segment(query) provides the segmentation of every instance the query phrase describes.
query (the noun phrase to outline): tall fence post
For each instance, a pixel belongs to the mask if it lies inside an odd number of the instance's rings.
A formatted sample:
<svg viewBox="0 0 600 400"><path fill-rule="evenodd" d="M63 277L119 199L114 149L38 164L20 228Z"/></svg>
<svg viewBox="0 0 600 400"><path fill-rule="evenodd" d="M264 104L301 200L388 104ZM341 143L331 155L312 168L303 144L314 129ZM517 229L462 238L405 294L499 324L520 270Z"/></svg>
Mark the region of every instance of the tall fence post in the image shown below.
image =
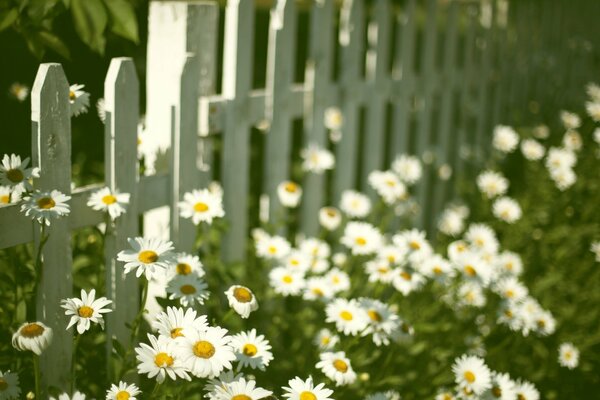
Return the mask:
<svg viewBox="0 0 600 400"><path fill-rule="evenodd" d="M39 190L58 190L69 196L71 189L71 129L69 95L69 85L60 64L49 63L40 65L32 90L32 147L33 165L40 168L40 176L35 182L35 188ZM52 343L41 356L41 378L43 387L53 386L66 390L70 383L71 375L72 335L65 330L67 321L60 303L62 299L72 297L72 257L70 240L69 217L64 217L53 221L48 229L49 238L43 250L43 274L36 296L37 318L55 331ZM39 245L39 235L35 235L36 246Z"/></svg>

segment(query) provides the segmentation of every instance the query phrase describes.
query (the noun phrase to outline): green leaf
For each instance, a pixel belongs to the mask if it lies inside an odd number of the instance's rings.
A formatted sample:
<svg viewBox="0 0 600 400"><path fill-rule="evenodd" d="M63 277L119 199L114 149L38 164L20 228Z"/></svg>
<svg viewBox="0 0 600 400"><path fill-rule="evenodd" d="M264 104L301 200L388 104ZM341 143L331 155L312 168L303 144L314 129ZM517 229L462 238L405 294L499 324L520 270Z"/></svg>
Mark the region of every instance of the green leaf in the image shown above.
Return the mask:
<svg viewBox="0 0 600 400"><path fill-rule="evenodd" d="M45 47L39 36L35 33L24 33L25 40L29 49L34 55L36 58L41 59L45 52Z"/></svg>
<svg viewBox="0 0 600 400"><path fill-rule="evenodd" d="M80 36L83 42L89 46L93 50L102 55L104 53L106 41L104 34L107 24L108 19L106 10L101 0L71 0L71 12L76 31Z"/></svg>
<svg viewBox="0 0 600 400"><path fill-rule="evenodd" d="M19 14L17 9L14 8L7 11L4 11L0 12L0 31L1 31L11 26L17 19Z"/></svg>
<svg viewBox="0 0 600 400"><path fill-rule="evenodd" d="M70 59L70 52L69 50L60 38L49 32L45 31L40 31L38 34L42 43L66 59Z"/></svg>
<svg viewBox="0 0 600 400"><path fill-rule="evenodd" d="M130 40L137 44L139 42L138 27L134 7L128 0L103 0L106 6L110 15L111 21L111 31L117 35Z"/></svg>

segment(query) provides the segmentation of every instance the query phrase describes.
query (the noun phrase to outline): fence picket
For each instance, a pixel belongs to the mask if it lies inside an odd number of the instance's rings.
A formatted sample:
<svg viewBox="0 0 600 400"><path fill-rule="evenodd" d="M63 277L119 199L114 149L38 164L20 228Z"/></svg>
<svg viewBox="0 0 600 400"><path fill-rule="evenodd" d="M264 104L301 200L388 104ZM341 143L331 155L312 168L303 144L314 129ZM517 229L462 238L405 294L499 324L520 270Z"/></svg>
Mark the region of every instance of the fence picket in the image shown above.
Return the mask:
<svg viewBox="0 0 600 400"><path fill-rule="evenodd" d="M40 178L35 180L35 188L41 190L58 190L67 195L71 193L71 129L69 95L69 86L61 65L53 63L40 64L32 90L32 153L33 165L40 168ZM43 387L53 386L66 390L71 380L72 333L65 331L66 318L60 304L61 300L72 296L72 258L70 241L69 216L53 221L48 229L49 237L43 251L43 270L41 282L38 288L36 298L37 319L48 325L55 332L53 341L41 356L41 378ZM35 235L37 245L39 241L39 235Z"/></svg>

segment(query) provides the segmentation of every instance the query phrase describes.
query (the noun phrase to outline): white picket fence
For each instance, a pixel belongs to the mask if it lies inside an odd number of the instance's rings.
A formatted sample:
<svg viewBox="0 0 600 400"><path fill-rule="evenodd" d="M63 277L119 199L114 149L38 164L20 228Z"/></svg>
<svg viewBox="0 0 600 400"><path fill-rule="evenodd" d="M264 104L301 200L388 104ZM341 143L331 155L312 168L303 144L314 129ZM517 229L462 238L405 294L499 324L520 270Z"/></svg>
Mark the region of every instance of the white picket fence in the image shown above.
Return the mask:
<svg viewBox="0 0 600 400"><path fill-rule="evenodd" d="M128 213L120 219L105 243L106 281L105 295L114 301L114 312L108 314L107 333L128 346L129 331L125 324L134 318L138 303L136 278L123 275L122 265L114 260L118 251L127 247L126 238L139 234L138 216L159 207L170 207L170 236L179 250L191 252L196 228L178 216L176 204L184 192L206 186L211 179L220 179L224 188L224 204L230 227L221 245L225 261L243 261L249 229L249 214L259 210L248 210L250 129L260 123L267 127L263 180L273 213L277 210L276 185L290 176L292 119L304 119L304 143L328 144L328 133L323 124L324 109L337 105L344 113L343 136L335 148L337 168L332 178L333 201L360 179L362 190L366 190L366 175L397 154L411 151L419 155L431 149L440 164L450 163L459 174L463 165L456 155L461 144L481 144L496 120L503 93L497 82L505 62L492 72L496 41L501 30L496 25L497 2L485 2L493 14L488 26L482 25L479 2L443 2L427 0L424 9L418 0L409 0L399 9L389 0L375 0L368 10L363 0L344 0L339 10L333 0L318 0L310 7L309 48L304 83L294 83L298 12L294 1L277 0L270 17L266 89L252 89L253 65L254 5L252 0L229 1L225 13L221 94L215 94L219 28L219 4L212 2L151 2L148 62L148 126L167 133L165 142L171 146L169 172L140 177L136 153L139 110L139 85L133 62L127 58L113 58L105 82L106 121L105 136L105 183L71 190L71 144L68 83L60 64L41 64L32 91L32 159L42 171L34 186L39 189L57 189L72 196L70 217L53 222L43 256L45 272L38 294L38 317L55 330L54 342L41 358L45 384L66 388L69 382L72 346L60 300L72 296L71 230L104 222L102 214L85 206L89 195L101 185L132 194ZM36 229L14 204L0 207L0 230L0 249L37 241ZM312 235L318 230L317 212L327 199L326 177L310 173L302 184L305 195L301 210L301 230ZM417 197L424 208L417 224L428 228L448 195L448 186L428 173L417 189ZM222 134L221 176L213 176L210 167L213 162L210 135ZM337 77L333 79L336 49L339 54ZM178 58L167 57L168 52L179 51ZM159 99L162 90L173 94ZM363 163L356 165L361 152Z"/></svg>

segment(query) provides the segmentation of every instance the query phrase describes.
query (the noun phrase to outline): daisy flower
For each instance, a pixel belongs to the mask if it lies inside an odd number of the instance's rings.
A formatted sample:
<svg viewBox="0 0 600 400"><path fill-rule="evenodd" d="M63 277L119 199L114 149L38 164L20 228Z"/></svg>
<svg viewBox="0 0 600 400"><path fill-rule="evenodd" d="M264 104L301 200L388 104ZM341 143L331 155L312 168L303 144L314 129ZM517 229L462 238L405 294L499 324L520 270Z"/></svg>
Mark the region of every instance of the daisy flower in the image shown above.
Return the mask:
<svg viewBox="0 0 600 400"><path fill-rule="evenodd" d="M466 280L473 281L483 284L481 285L487 286L492 278L494 272L492 267L477 253L467 252L460 257L455 262L456 269Z"/></svg>
<svg viewBox="0 0 600 400"><path fill-rule="evenodd" d="M590 249L591 252L594 253L596 262L600 262L600 241L596 241L591 244Z"/></svg>
<svg viewBox="0 0 600 400"><path fill-rule="evenodd" d="M319 212L319 222L321 226L330 231L336 230L342 221L342 217L340 212L337 208L333 207L322 207Z"/></svg>
<svg viewBox="0 0 600 400"><path fill-rule="evenodd" d="M27 190L31 190L32 188L30 180L35 177L39 177L39 168L26 168L29 163L29 157L22 160L20 156L13 154L10 155L4 154L0 168L0 184L12 187L14 191L21 193Z"/></svg>
<svg viewBox="0 0 600 400"><path fill-rule="evenodd" d="M285 207L294 208L299 204L300 199L302 195L302 191L301 187L297 184L293 182L289 181L284 181L279 184L277 188L277 192L280 203Z"/></svg>
<svg viewBox="0 0 600 400"><path fill-rule="evenodd" d="M364 309L360 307L360 304L354 299L349 300L338 298L333 301L326 306L326 322L330 322L335 323L338 331L342 332L346 335L350 335L355 336L363 331L368 325L369 321L369 317Z"/></svg>
<svg viewBox="0 0 600 400"><path fill-rule="evenodd" d="M242 378L243 378L243 374L236 374L230 370L221 373L218 377L214 378L209 378L209 381L203 389L208 393L204 396L211 400L215 400L218 393L226 388L227 384L237 381Z"/></svg>
<svg viewBox="0 0 600 400"><path fill-rule="evenodd" d="M386 304L374 299L364 298L359 299L361 307L367 312L369 319L367 328L363 331L363 337L371 333L373 336L373 342L378 346L385 345L389 345L390 341L390 337L393 337L399 328L400 322L398 316L392 312Z"/></svg>
<svg viewBox="0 0 600 400"><path fill-rule="evenodd" d="M406 251L411 253L420 252L428 252L430 246L426 238L426 234L424 231L420 231L416 229L412 229L403 231L397 234L392 237L392 241L395 245L401 249L406 249Z"/></svg>
<svg viewBox="0 0 600 400"><path fill-rule="evenodd" d="M116 191L114 193L107 187L94 192L89 198L87 205L93 209L101 211L108 212L112 220L114 220L126 212L126 208L129 203L130 197L130 193L120 193Z"/></svg>
<svg viewBox="0 0 600 400"><path fill-rule="evenodd" d="M20 193L16 191L15 191L9 186L0 186L0 206L6 204L16 203L21 200L20 199Z"/></svg>
<svg viewBox="0 0 600 400"><path fill-rule="evenodd" d="M511 276L500 279L496 284L494 290L497 293L502 297L507 300L518 301L524 299L528 294L528 289L523 284L519 282L517 278L512 276Z"/></svg>
<svg viewBox="0 0 600 400"><path fill-rule="evenodd" d="M333 297L337 291L331 285L331 281L326 277L311 277L306 280L306 286L304 290L303 298L306 300L315 300L319 299L327 301Z"/></svg>
<svg viewBox="0 0 600 400"><path fill-rule="evenodd" d="M586 85L586 92L590 97L593 101L600 102L600 86L592 82L591 82Z"/></svg>
<svg viewBox="0 0 600 400"><path fill-rule="evenodd" d="M255 244L256 248L257 255L264 258L269 259L280 259L288 255L291 250L291 246L289 242L284 238L280 236L273 236L265 235L260 237L259 237Z"/></svg>
<svg viewBox="0 0 600 400"><path fill-rule="evenodd" d="M520 148L523 155L527 160L534 161L540 160L544 156L545 152L544 146L537 141L533 139L526 139L521 142Z"/></svg>
<svg viewBox="0 0 600 400"><path fill-rule="evenodd" d="M98 118L102 121L100 122L105 123L106 117L106 103L104 98L99 98L96 103L96 107Z"/></svg>
<svg viewBox="0 0 600 400"><path fill-rule="evenodd" d="M163 311L157 314L155 321L152 324L153 328L157 330L160 336L162 336L173 339L180 337L185 337L188 332L192 330L196 330L200 331L205 330L208 326L207 318L205 315L197 316L197 312L191 308L183 309L184 308L167 307L166 312Z"/></svg>
<svg viewBox="0 0 600 400"><path fill-rule="evenodd" d="M201 222L206 222L211 225L213 218L223 217L225 214L223 208L221 196L215 194L208 189L202 189L200 190L195 190L184 194L184 201L179 202L180 214L181 217L191 219L196 226Z"/></svg>
<svg viewBox="0 0 600 400"><path fill-rule="evenodd" d="M577 367L579 363L579 351L571 342L567 342L561 344L559 348L559 355L558 360L560 365L569 369L573 369Z"/></svg>
<svg viewBox="0 0 600 400"><path fill-rule="evenodd" d="M482 287L478 283L472 282L464 282L459 286L457 291L458 299L458 304L462 306L483 307L486 303L486 298L483 291Z"/></svg>
<svg viewBox="0 0 600 400"><path fill-rule="evenodd" d="M110 389L107 391L106 400L137 400L136 396L142 393L140 389L134 384L128 384L127 382L119 381L118 385L112 384Z"/></svg>
<svg viewBox="0 0 600 400"><path fill-rule="evenodd" d="M571 150L573 151L577 151L581 150L583 143L581 136L577 131L567 131L563 137L562 143L565 149Z"/></svg>
<svg viewBox="0 0 600 400"><path fill-rule="evenodd" d="M184 337L178 338L177 354L182 360L184 364L194 376L202 378L209 378L217 376L224 370L233 368L231 363L237 358L230 344L232 338L227 335L227 330L219 327L209 327L203 331L192 331Z"/></svg>
<svg viewBox="0 0 600 400"><path fill-rule="evenodd" d="M27 98L30 92L30 88L27 86L18 82L15 82L10 86L9 91L10 95L16 99L17 101L22 102Z"/></svg>
<svg viewBox="0 0 600 400"><path fill-rule="evenodd" d="M455 210L451 209L446 209L442 214L438 223L438 227L439 231L446 235L453 236L460 234L464 229L464 217L460 213Z"/></svg>
<svg viewBox="0 0 600 400"><path fill-rule="evenodd" d="M472 224L467 231L464 236L471 246L476 249L482 252L486 252L494 254L498 252L499 244L495 232L488 226L484 224Z"/></svg>
<svg viewBox="0 0 600 400"><path fill-rule="evenodd" d="M82 393L78 391L77 391L71 396L70 397L67 393L63 393L57 396L59 397L57 398L51 396L50 395L49 400L86 400L86 396Z"/></svg>
<svg viewBox="0 0 600 400"><path fill-rule="evenodd" d="M333 349L340 339L338 335L332 333L329 329L323 328L318 332L313 341L314 344L318 346L322 350L329 350Z"/></svg>
<svg viewBox="0 0 600 400"><path fill-rule="evenodd" d="M464 355L456 359L452 367L452 370L455 375L455 381L460 388L472 392L476 395L480 395L487 390L491 388L491 372L480 357Z"/></svg>
<svg viewBox="0 0 600 400"><path fill-rule="evenodd" d="M405 154L402 154L395 159L392 164L392 170L397 174L401 181L409 185L416 183L422 176L422 167L419 158Z"/></svg>
<svg viewBox="0 0 600 400"><path fill-rule="evenodd" d="M419 273L411 269L407 268L399 268L394 270L393 275L392 283L395 289L402 293L405 297L423 286L425 282L425 278Z"/></svg>
<svg viewBox="0 0 600 400"><path fill-rule="evenodd" d="M248 288L244 286L236 285L232 285L225 293L228 299L229 305L237 313L244 319L249 317L250 313L257 310L259 306L256 298L252 291Z"/></svg>
<svg viewBox="0 0 600 400"><path fill-rule="evenodd" d="M36 220L41 224L50 225L51 219L56 219L69 214L70 212L70 206L65 202L72 198L56 190L50 191L36 191L29 196L24 197L21 207L21 212L24 212L26 216L30 216L32 219Z"/></svg>
<svg viewBox="0 0 600 400"><path fill-rule="evenodd" d="M428 258L423 262L419 264L418 269L420 273L427 277L437 279L445 279L446 277L453 276L454 271L450 262L449 263L446 259L436 254Z"/></svg>
<svg viewBox="0 0 600 400"><path fill-rule="evenodd" d="M356 380L357 376L351 366L350 360L346 356L344 352L326 352L320 354L320 361L316 364L316 368L318 368L330 379L336 383L336 386L340 386L352 384Z"/></svg>
<svg viewBox="0 0 600 400"><path fill-rule="evenodd" d="M191 380L186 367L175 351L179 348L176 342L167 337L163 336L156 337L148 333L150 345L142 343L135 350L137 354L136 357L139 363L137 367L139 374L147 374L149 379L156 377L157 382L161 384L164 382L167 376L174 381L179 377L187 380Z"/></svg>
<svg viewBox="0 0 600 400"><path fill-rule="evenodd" d="M547 139L549 136L550 132L548 126L542 124L535 127L534 126L533 132L533 136L537 138L538 139Z"/></svg>
<svg viewBox="0 0 600 400"><path fill-rule="evenodd" d="M520 380L516 382L515 389L518 400L539 400L540 396L539 392L534 385L527 381L522 381Z"/></svg>
<svg viewBox="0 0 600 400"><path fill-rule="evenodd" d="M114 311L113 310L105 307L113 302L105 297L101 297L95 300L95 289L93 289L88 293L82 289L81 292L81 298L71 298L62 300L62 304L61 307L65 309L65 313L67 316L71 316L70 321L66 329L68 330L71 326L77 324L77 333L82 334L90 328L92 322L97 323L104 329L104 323L103 314L106 313Z"/></svg>
<svg viewBox="0 0 600 400"><path fill-rule="evenodd" d="M407 191L406 187L392 171L379 171L375 170L370 173L368 177L368 181L371 186L383 200L387 204L392 204L407 197Z"/></svg>
<svg viewBox="0 0 600 400"><path fill-rule="evenodd" d="M166 291L169 295L169 299L179 299L179 301L184 307L192 306L196 303L202 305L209 296L208 285L200 278L194 275L178 275L170 280L166 287Z"/></svg>
<svg viewBox="0 0 600 400"><path fill-rule="evenodd" d="M346 263L348 259L348 257L345 253L341 252L336 252L338 253L333 254L332 259L334 265L338 267L343 267Z"/></svg>
<svg viewBox="0 0 600 400"><path fill-rule="evenodd" d="M550 171L550 175L559 190L563 191L567 189L573 185L576 181L576 176L572 169L568 168L564 168L560 169L554 169Z"/></svg>
<svg viewBox="0 0 600 400"><path fill-rule="evenodd" d="M342 128L343 122L343 115L340 109L336 107L329 107L324 110L324 124L327 129L332 130L338 130Z"/></svg>
<svg viewBox="0 0 600 400"><path fill-rule="evenodd" d="M307 238L301 241L299 248L300 251L314 258L321 259L326 258L330 256L331 252L330 246L324 241L316 238Z"/></svg>
<svg viewBox="0 0 600 400"><path fill-rule="evenodd" d="M299 250L292 250L285 258L284 262L284 266L289 269L303 273L310 269L312 260L310 256L303 252Z"/></svg>
<svg viewBox="0 0 600 400"><path fill-rule="evenodd" d="M387 245L382 247L379 251L377 256L378 258L386 261L390 265L399 265L403 264L406 260L407 255L409 251L407 247L403 246L391 245Z"/></svg>
<svg viewBox="0 0 600 400"><path fill-rule="evenodd" d="M576 163L577 160L575 154L569 149L553 147L549 149L546 159L545 164L548 170L552 171L557 170L564 170L572 168Z"/></svg>
<svg viewBox="0 0 600 400"><path fill-rule="evenodd" d="M0 399L4 400L5 399L18 399L20 395L21 390L19 384L19 376L15 373L11 373L9 369L8 371L4 372L0 371Z"/></svg>
<svg viewBox="0 0 600 400"><path fill-rule="evenodd" d="M311 144L306 148L301 150L300 156L303 160L302 167L304 171L311 172L318 174L322 174L325 170L329 170L333 168L335 163L335 158L331 152L322 148L315 144Z"/></svg>
<svg viewBox="0 0 600 400"><path fill-rule="evenodd" d="M213 400L258 400L263 399L271 395L272 392L256 386L256 381L252 380L247 380L243 377L231 382L215 388L217 389L214 394Z"/></svg>
<svg viewBox="0 0 600 400"><path fill-rule="evenodd" d="M81 89L83 89L85 85L77 84L72 84L69 89L70 114L75 117L83 113L87 112L89 106L90 98L90 94Z"/></svg>
<svg viewBox="0 0 600 400"><path fill-rule="evenodd" d="M253 329L248 332L242 332L232 336L230 344L234 351L238 361L238 372L242 368L248 366L253 369L261 369L263 372L273 358L269 341L265 339L264 335L257 335L255 329Z"/></svg>
<svg viewBox="0 0 600 400"><path fill-rule="evenodd" d="M394 270L390 265L388 261L384 259L376 259L367 261L364 265L366 273L370 276L368 278L369 282L374 282L391 283L393 280L395 275Z"/></svg>
<svg viewBox="0 0 600 400"><path fill-rule="evenodd" d="M480 191L485 194L487 198L491 198L505 194L508 188L509 184L508 180L498 172L491 171L487 170L480 174L477 178L477 185Z"/></svg>
<svg viewBox="0 0 600 400"><path fill-rule="evenodd" d="M275 292L284 296L292 296L299 295L305 286L305 281L303 276L304 275L296 271L291 271L287 268L283 267L276 267L269 273L270 285L274 288Z"/></svg>
<svg viewBox="0 0 600 400"><path fill-rule="evenodd" d="M563 110L563 111L560 112L560 118L565 128L565 129L570 130L579 128L581 125L581 120L579 116L577 114Z"/></svg>
<svg viewBox="0 0 600 400"><path fill-rule="evenodd" d="M519 276L523 270L523 264L521 259L519 255L512 252L507 251L499 254L495 259L495 263L501 274L506 274L515 276Z"/></svg>
<svg viewBox="0 0 600 400"><path fill-rule="evenodd" d="M180 253L176 255L175 261L170 267L167 274L170 280L177 275L193 275L199 277L203 277L205 273L203 265L198 256L185 253Z"/></svg>
<svg viewBox="0 0 600 400"><path fill-rule="evenodd" d="M174 261L174 257L172 252L173 248L172 242L159 239L149 239L138 237L134 238L128 238L128 242L132 249L120 251L117 256L117 260L124 262L125 274L136 269L136 276L139 277L143 274L149 279L163 275L164 273Z"/></svg>
<svg viewBox="0 0 600 400"><path fill-rule="evenodd" d="M340 242L350 249L351 249L353 255L366 255L375 253L380 249L383 244L383 238L379 230L370 224L365 222L349 222L346 226Z"/></svg>
<svg viewBox="0 0 600 400"><path fill-rule="evenodd" d="M502 373L492 372L492 387L482 395L482 400L516 400L517 396L515 390L515 382L511 380L509 374Z"/></svg>
<svg viewBox="0 0 600 400"><path fill-rule="evenodd" d="M520 219L522 215L522 211L518 203L514 199L507 197L500 197L494 201L492 209L494 216L508 223L513 223Z"/></svg>
<svg viewBox="0 0 600 400"><path fill-rule="evenodd" d="M367 216L371 210L371 202L369 198L365 195L359 192L351 190L346 190L341 194L340 208L345 214L352 218L363 218Z"/></svg>
<svg viewBox="0 0 600 400"><path fill-rule="evenodd" d="M334 400L330 397L333 393L332 390L325 388L323 382L315 386L312 377L309 376L305 381L298 377L296 377L288 382L289 387L283 387L285 393L281 396L290 400Z"/></svg>
<svg viewBox="0 0 600 400"><path fill-rule="evenodd" d="M12 344L15 349L22 351L30 350L39 356L51 343L53 335L52 329L40 322L35 322L31 323L27 322L20 326L16 333L13 334L12 339Z"/></svg>
<svg viewBox="0 0 600 400"><path fill-rule="evenodd" d="M329 271L324 277L327 281L330 286L331 290L336 293L350 289L350 278L347 273L343 271L336 267Z"/></svg>
<svg viewBox="0 0 600 400"><path fill-rule="evenodd" d="M494 148L504 153L511 153L515 149L518 144L519 140L518 134L516 132L513 128L508 126L499 125L494 128L492 144Z"/></svg>

